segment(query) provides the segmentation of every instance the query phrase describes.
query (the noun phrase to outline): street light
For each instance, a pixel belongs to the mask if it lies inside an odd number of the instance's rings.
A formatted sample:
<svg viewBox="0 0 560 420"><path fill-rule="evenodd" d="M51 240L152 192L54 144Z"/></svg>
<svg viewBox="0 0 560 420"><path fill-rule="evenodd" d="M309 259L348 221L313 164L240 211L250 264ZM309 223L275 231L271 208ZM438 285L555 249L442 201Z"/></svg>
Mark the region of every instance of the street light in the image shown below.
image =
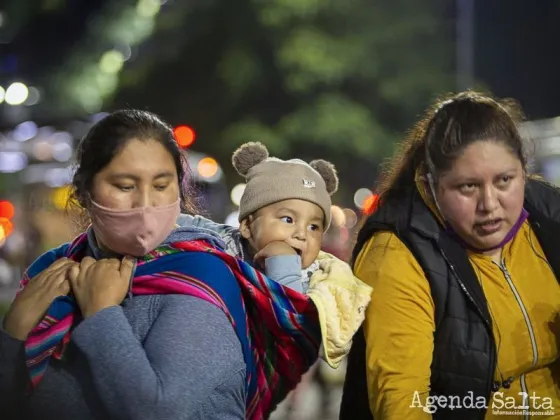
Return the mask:
<svg viewBox="0 0 560 420"><path fill-rule="evenodd" d="M29 93L28 87L24 84L20 82L15 82L10 85L7 89L5 93L5 97L4 98L7 104L15 106L23 104L27 100Z"/></svg>

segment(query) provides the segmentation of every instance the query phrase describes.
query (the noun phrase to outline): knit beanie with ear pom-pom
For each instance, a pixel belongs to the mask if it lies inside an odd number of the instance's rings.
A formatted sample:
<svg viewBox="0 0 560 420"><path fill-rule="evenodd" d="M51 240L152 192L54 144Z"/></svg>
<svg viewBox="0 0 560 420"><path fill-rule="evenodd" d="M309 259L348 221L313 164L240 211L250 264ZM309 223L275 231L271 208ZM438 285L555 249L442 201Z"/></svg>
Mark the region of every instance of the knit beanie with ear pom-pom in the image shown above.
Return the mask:
<svg viewBox="0 0 560 420"><path fill-rule="evenodd" d="M283 160L269 156L268 151L264 145L258 142L249 142L239 147L232 156L232 163L237 172L246 178L246 187L240 202L239 215L239 222L251 214L264 207L280 201L291 199L301 199L318 205L323 211L325 215L325 230L331 223L331 195L338 189L338 177L334 165L324 160L317 160L307 163L299 159Z"/></svg>

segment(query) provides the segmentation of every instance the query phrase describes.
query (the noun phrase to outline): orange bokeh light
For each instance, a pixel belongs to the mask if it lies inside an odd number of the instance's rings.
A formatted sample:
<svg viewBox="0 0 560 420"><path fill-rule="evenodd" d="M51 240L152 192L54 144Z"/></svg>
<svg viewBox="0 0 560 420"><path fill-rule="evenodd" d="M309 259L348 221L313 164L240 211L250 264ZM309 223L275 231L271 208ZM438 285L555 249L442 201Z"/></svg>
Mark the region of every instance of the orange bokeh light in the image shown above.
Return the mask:
<svg viewBox="0 0 560 420"><path fill-rule="evenodd" d="M198 172L202 178L210 178L216 175L218 171L219 167L217 161L213 158L209 157L205 157L199 161L197 168Z"/></svg>
<svg viewBox="0 0 560 420"><path fill-rule="evenodd" d="M377 194L372 194L367 197L364 201L362 206L362 210L364 214L368 215L372 214L375 210L379 197Z"/></svg>
<svg viewBox="0 0 560 420"><path fill-rule="evenodd" d="M176 140L179 146L183 148L187 148L193 144L196 138L196 134L194 130L190 127L185 125L181 125L176 127L173 132Z"/></svg>
<svg viewBox="0 0 560 420"><path fill-rule="evenodd" d="M0 217L0 242L2 242L12 233L13 229L13 225L11 221L7 218L4 217Z"/></svg>

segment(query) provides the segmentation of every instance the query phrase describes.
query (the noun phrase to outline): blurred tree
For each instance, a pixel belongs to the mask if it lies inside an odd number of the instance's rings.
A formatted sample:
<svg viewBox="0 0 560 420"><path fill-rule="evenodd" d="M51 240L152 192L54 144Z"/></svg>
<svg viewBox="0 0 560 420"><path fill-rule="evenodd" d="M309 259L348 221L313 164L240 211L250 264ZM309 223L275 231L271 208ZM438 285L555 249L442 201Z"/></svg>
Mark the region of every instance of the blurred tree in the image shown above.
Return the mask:
<svg viewBox="0 0 560 420"><path fill-rule="evenodd" d="M146 64L125 69L121 88L112 106L145 107L159 113L175 124L186 123L195 127L198 137L194 149L214 154L228 170L231 153L242 142L259 140L266 144L271 153L280 157L327 158L336 164L346 184L363 186L373 183L375 173L374 164L391 152L395 143L433 96L452 88L453 76L452 32L447 20L445 1L413 2L406 0L375 2L367 0L223 0L206 3L205 7L189 8L188 13L161 14L159 30L139 57L149 51Z"/></svg>

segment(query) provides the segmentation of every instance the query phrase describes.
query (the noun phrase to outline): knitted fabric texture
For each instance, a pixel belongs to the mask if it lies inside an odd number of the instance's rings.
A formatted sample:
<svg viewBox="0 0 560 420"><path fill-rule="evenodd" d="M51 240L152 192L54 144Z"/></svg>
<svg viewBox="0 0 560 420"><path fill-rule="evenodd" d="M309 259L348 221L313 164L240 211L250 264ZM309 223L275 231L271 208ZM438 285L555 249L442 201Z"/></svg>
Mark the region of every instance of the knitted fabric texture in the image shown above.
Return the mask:
<svg viewBox="0 0 560 420"><path fill-rule="evenodd" d="M331 217L331 195L338 189L338 180L335 168L332 164L323 160L317 160L307 163L299 159L283 160L269 156L266 148L261 143L247 143L239 148L233 155L233 164L238 173L246 178L246 185L239 207L239 220L241 221L251 214L264 207L284 200L299 199L316 204L323 210L325 217L325 229L330 225Z"/></svg>

